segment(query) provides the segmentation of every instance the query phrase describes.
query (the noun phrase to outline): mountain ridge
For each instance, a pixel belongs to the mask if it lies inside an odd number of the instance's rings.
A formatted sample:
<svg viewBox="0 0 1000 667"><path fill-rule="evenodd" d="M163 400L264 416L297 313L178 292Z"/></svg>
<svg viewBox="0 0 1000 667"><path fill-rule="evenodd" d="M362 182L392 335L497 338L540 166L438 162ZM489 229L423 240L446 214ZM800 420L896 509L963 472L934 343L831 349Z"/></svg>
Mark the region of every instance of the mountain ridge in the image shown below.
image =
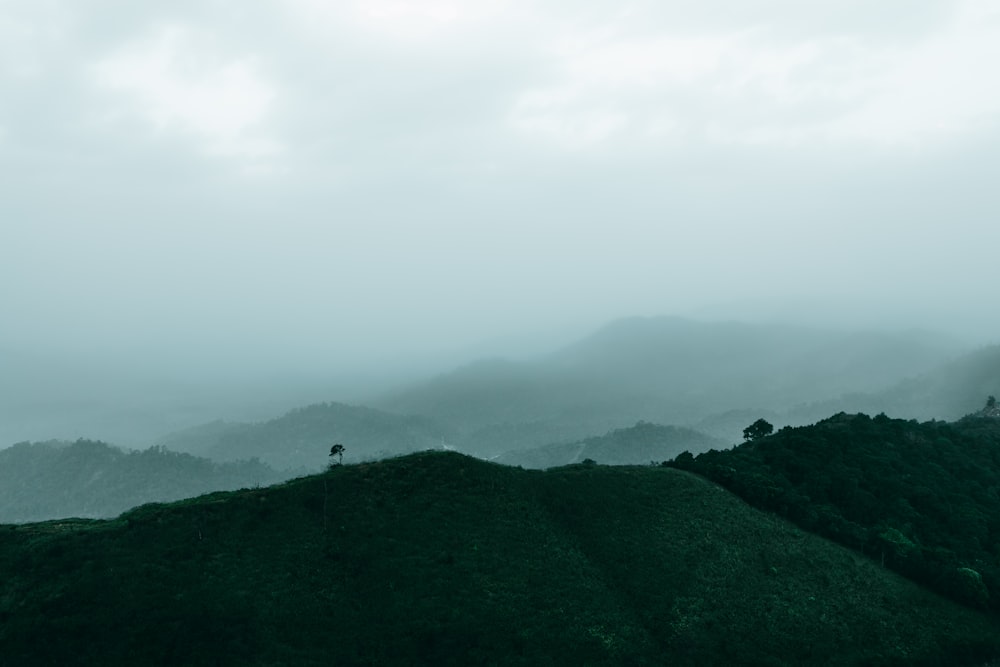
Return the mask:
<svg viewBox="0 0 1000 667"><path fill-rule="evenodd" d="M616 321L575 343L532 361L474 363L372 400L375 407L402 414L422 414L454 426L458 448L489 458L513 449L541 446L552 442L577 440L642 421L695 427L704 419L727 410L786 411L798 405L838 399L843 393L882 389L950 360L958 348L954 343L918 332L900 334L835 332L790 326L700 322L673 317L632 318Z"/></svg>

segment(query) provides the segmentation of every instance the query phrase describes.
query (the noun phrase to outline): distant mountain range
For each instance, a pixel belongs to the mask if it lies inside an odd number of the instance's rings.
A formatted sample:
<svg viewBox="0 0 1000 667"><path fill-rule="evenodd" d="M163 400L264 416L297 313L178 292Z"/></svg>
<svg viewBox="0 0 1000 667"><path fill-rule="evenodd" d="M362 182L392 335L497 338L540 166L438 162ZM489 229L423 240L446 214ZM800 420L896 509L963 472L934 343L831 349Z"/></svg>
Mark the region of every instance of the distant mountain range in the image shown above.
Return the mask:
<svg viewBox="0 0 1000 667"><path fill-rule="evenodd" d="M836 412L868 412L874 414L880 412L908 418L954 420L976 411L988 395L1000 395L1000 346L994 345L981 348L919 374L915 374L881 391L871 392L853 392L835 399L797 407L788 413L791 418L801 423L808 423Z"/></svg>
<svg viewBox="0 0 1000 667"><path fill-rule="evenodd" d="M333 403L312 404L270 420L251 423L215 421L171 433L153 441L168 449L221 461L257 459L288 476L318 471L326 464L329 448L338 441L346 447L345 461L356 462L428 449L452 449L517 465L548 467L589 458L608 464L663 460L677 453L671 444L686 439L685 448L697 452L742 442L742 429L760 417L778 426L807 424L837 412L889 413L912 418L954 419L980 406L987 394L1000 394L1000 346L963 354L954 342L917 332L895 334L841 333L794 327L695 322L674 318L633 318L613 323L579 342L534 361L485 360L370 400L371 407ZM637 423L660 424L659 440L629 440L627 430Z"/></svg>
<svg viewBox="0 0 1000 667"><path fill-rule="evenodd" d="M73 442L20 443L0 451L0 523L37 521L61 517L113 517L130 508L146 503L176 500L214 491L269 485L286 477L258 461L220 463L159 448L127 452L102 442L80 440Z"/></svg>
<svg viewBox="0 0 1000 667"><path fill-rule="evenodd" d="M740 429L759 417L764 417L778 426L800 426L810 424L837 412L874 414L885 413L909 419L926 420L934 419L952 421L977 411L989 395L1000 395L1000 346L995 345L982 348L959 356L922 373L908 377L883 390L870 392L849 392L832 399L795 405L785 410L735 410L708 416L694 425L697 430L737 443Z"/></svg>
<svg viewBox="0 0 1000 667"><path fill-rule="evenodd" d="M724 323L697 323L672 317L620 321L561 351L530 363L487 359L371 401L377 408L331 403L309 405L269 421L256 423L214 422L157 439L168 448L226 461L255 456L274 467L307 471L319 470L332 443L344 443L349 460L363 460L431 448L448 448L516 464L545 466L571 462L582 441L644 422L694 429L691 451L741 442L741 430L761 416L779 426L805 424L842 410L891 413L924 418L954 418L977 407L987 393L1000 393L1000 355L994 347L960 357L954 343L918 332L899 334L848 334L798 328ZM643 459L609 457L605 447L602 462L639 462ZM534 450L519 457L517 450Z"/></svg>
<svg viewBox="0 0 1000 667"><path fill-rule="evenodd" d="M643 421L701 427L702 420L736 410L778 414L802 405L836 400L847 393L875 394L946 363L960 353L956 343L924 333L843 333L793 327L699 322L669 317L661 318L634 318L615 322L586 339L533 362L482 361L372 401L373 406L403 414L419 414L454 427L457 447L488 458L510 450L573 441ZM706 425L711 435L728 439L739 435L739 430L719 429L711 418Z"/></svg>
<svg viewBox="0 0 1000 667"><path fill-rule="evenodd" d="M328 454L333 443L342 443L345 447L344 462L357 462L434 448L442 449L452 436L450 430L425 417L401 416L365 407L334 403L320 403L293 410L275 419L253 424L215 422L173 433L158 439L158 444L172 450L190 453L222 461L231 461L255 457L275 468L314 472L323 468L328 462Z"/></svg>

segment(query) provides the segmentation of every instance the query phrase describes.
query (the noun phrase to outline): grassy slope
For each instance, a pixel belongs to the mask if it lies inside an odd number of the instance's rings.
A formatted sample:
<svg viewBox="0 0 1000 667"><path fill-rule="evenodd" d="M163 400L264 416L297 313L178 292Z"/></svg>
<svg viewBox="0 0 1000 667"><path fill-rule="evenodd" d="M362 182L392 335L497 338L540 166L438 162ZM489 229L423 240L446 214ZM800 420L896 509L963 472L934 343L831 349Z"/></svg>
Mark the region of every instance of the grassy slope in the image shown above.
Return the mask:
<svg viewBox="0 0 1000 667"><path fill-rule="evenodd" d="M454 454L424 453L384 462L345 467L271 488L212 495L181 503L140 507L111 522L68 521L0 528L0 664L434 664L850 664L908 663L948 650L942 665L981 655L984 641L996 655L998 630L989 617L952 604L828 542L753 509L715 485L684 472L661 468L570 467L541 473L501 467Z"/></svg>

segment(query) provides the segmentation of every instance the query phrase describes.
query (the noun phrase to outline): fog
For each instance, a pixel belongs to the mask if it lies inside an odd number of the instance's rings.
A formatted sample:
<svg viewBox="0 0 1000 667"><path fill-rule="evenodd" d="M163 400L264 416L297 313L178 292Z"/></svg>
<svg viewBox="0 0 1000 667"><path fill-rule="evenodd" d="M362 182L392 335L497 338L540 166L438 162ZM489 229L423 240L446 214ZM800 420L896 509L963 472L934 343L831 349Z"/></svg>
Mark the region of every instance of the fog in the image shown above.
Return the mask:
<svg viewBox="0 0 1000 667"><path fill-rule="evenodd" d="M113 0L0 2L0 398L6 403L0 440L84 436L139 440L213 418L258 419L312 400L354 400L486 356L531 358L569 344L614 319L635 315L800 324L846 330L932 330L973 346L998 341L1000 310L995 307L1000 115L1000 9L988 0L799 3L782 0L651 3L395 0L173 3L150 6ZM137 411L162 421L133 429Z"/></svg>

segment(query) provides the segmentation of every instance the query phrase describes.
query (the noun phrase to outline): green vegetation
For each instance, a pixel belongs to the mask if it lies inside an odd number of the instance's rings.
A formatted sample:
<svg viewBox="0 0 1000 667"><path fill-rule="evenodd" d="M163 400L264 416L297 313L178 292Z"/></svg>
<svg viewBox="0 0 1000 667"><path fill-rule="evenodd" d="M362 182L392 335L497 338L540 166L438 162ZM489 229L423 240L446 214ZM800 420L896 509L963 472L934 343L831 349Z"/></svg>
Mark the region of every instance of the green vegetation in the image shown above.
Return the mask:
<svg viewBox="0 0 1000 667"><path fill-rule="evenodd" d="M128 509L144 503L175 500L213 491L271 484L285 477L257 460L226 463L218 463L156 447L141 451L125 451L102 442L81 439L73 442L20 443L0 451L0 523L36 521L69 516L97 518L115 516Z"/></svg>
<svg viewBox="0 0 1000 667"><path fill-rule="evenodd" d="M451 453L431 452L369 464L335 466L326 473L267 488L220 493L166 505L143 505L112 521L69 520L0 528L0 663L16 665L303 665L654 665L759 664L832 665L973 664L1000 655L1000 632L993 617L952 603L840 547L757 510L704 479L671 468L579 465L541 472L499 466ZM965 572L963 582L975 589L976 576Z"/></svg>
<svg viewBox="0 0 1000 667"><path fill-rule="evenodd" d="M777 434L750 442L730 450L678 456L670 465L701 474L731 490L755 506L779 513L806 529L824 535L861 552L923 584L974 607L1000 609L1000 420L976 415L955 423L911 421L842 413L812 426L781 429Z"/></svg>
<svg viewBox="0 0 1000 667"><path fill-rule="evenodd" d="M756 440L762 437L765 437L773 433L773 425L762 418L759 418L752 424L743 430L743 436L744 440Z"/></svg>

